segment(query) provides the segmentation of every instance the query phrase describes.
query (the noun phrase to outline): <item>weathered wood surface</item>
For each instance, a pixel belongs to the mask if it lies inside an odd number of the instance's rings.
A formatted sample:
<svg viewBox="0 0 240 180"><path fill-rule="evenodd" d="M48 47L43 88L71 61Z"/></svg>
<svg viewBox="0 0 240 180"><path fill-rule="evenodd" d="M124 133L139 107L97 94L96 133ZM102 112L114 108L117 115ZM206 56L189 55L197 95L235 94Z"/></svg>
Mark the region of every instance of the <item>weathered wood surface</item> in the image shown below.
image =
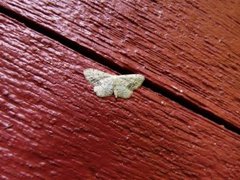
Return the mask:
<svg viewBox="0 0 240 180"><path fill-rule="evenodd" d="M79 1L73 0L54 2L40 0L36 1L28 0L2 0L0 4L17 12L28 18L65 36L81 45L93 50L122 67L135 72L141 72L150 80L155 84L177 94L222 118L234 124L235 126L240 127L240 113L239 109L240 105L240 55L239 51L240 47L240 23L239 19L240 15L240 0L226 1L146 1Z"/></svg>
<svg viewBox="0 0 240 180"><path fill-rule="evenodd" d="M0 163L0 179L22 179L31 178L54 179L75 179L79 178L88 179L100 178L109 179L159 179L164 178L183 179L205 177L217 179L236 179L240 174L240 137L211 122L204 118L195 114L164 97L145 88L135 91L133 97L128 100L116 99L112 97L102 99L95 96L90 85L85 80L82 73L83 69L93 67L109 72L110 70L51 40L15 21L10 20L7 16L1 15L0 20Z"/></svg>

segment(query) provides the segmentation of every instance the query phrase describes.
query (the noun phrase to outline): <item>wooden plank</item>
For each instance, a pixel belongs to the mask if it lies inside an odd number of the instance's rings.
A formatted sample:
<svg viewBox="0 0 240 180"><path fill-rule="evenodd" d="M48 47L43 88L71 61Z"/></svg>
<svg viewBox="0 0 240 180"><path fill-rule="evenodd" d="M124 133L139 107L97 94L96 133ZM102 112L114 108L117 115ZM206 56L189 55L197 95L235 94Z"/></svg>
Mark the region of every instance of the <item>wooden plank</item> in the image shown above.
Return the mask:
<svg viewBox="0 0 240 180"><path fill-rule="evenodd" d="M109 61L113 62L124 68L134 72L140 72L146 75L146 77L156 85L168 90L208 111L213 113L240 128L240 116L239 112L240 102L240 69L239 54L240 42L240 25L239 21L240 13L240 5L238 0L224 2L220 1L170 1L136 1L79 1L73 0L57 2L22 0L2 0L0 5L9 8L34 21L86 47L95 51L103 56Z"/></svg>
<svg viewBox="0 0 240 180"><path fill-rule="evenodd" d="M52 179L75 179L79 178L88 179L100 178L107 179L160 179L164 178L183 179L195 178L236 179L240 174L240 136L233 133L217 125L160 95L146 88L142 88L134 93L133 97L127 100L117 99L111 97L102 99L95 96L91 87L84 78L82 72L85 68L93 67L112 73L112 71L94 62L50 39L1 14L0 19L0 119L0 179L24 179L29 178Z"/></svg>

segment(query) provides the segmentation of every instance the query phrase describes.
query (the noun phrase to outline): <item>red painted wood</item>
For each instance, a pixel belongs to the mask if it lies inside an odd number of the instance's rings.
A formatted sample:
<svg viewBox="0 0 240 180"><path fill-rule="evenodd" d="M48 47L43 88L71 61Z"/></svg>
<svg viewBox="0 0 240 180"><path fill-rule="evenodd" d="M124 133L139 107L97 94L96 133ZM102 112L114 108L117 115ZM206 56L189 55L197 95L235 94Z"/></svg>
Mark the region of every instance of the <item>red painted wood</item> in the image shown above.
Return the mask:
<svg viewBox="0 0 240 180"><path fill-rule="evenodd" d="M108 179L160 179L164 178L183 179L202 178L225 179L236 179L240 174L240 137L211 122L204 118L195 114L164 97L145 88L135 91L133 97L127 100L119 99L112 97L101 99L94 95L92 88L84 78L82 72L85 68L93 67L113 73L108 69L39 34L19 23L1 15L0 20L0 149L0 179L27 179L31 178L52 179L95 179L99 178Z"/></svg>
<svg viewBox="0 0 240 180"><path fill-rule="evenodd" d="M35 1L29 0L2 0L0 4L13 10L77 42L81 45L85 46L99 53L108 59L127 69L145 74L147 78L159 86L164 87L173 92L187 99L225 119L240 128L240 116L239 112L240 102L240 68L239 54L240 42L240 25L239 21L240 13L240 7L239 0L227 1L156 1L106 1L79 1L75 0L63 1L47 1L39 0Z"/></svg>

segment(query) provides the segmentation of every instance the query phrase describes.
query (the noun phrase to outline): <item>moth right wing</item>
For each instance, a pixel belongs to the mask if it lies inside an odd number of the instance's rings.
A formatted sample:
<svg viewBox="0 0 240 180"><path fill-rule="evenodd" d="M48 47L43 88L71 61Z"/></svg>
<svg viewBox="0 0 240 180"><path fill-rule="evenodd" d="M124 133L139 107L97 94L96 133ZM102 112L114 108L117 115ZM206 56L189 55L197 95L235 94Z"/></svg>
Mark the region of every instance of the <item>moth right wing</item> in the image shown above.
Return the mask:
<svg viewBox="0 0 240 180"><path fill-rule="evenodd" d="M133 92L133 91L129 89L125 86L120 86L118 85L114 87L114 94L116 98L120 97L121 98L127 99L127 98L131 97L131 96Z"/></svg>
<svg viewBox="0 0 240 180"><path fill-rule="evenodd" d="M119 80L120 83L120 79L121 81L122 79L121 84L125 84L126 87L130 90L134 90L140 87L144 81L145 79L145 77L143 75L139 74L129 74L125 75L120 75L118 76ZM125 83L122 82L124 81Z"/></svg>
<svg viewBox="0 0 240 180"><path fill-rule="evenodd" d="M83 73L85 77L89 82L95 86L100 84L100 81L107 78L112 77L112 75L96 69L88 68L89 69L85 69Z"/></svg>

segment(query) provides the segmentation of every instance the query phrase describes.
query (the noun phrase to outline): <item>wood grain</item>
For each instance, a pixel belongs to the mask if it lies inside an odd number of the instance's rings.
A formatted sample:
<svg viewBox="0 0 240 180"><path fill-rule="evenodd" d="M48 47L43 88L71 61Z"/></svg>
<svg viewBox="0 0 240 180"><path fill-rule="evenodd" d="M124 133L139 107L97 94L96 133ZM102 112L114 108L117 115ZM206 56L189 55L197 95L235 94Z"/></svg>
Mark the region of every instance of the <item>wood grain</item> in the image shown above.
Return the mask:
<svg viewBox="0 0 240 180"><path fill-rule="evenodd" d="M24 179L28 178L51 179L80 179L159 179L166 178L179 179L202 178L225 179L236 179L240 174L240 139L239 135L234 134L200 116L196 115L168 99L145 88L138 89L129 100L116 99L112 97L102 99L94 95L92 88L84 78L82 72L85 68L93 67L112 73L112 71L94 62L50 39L1 14L0 19L0 124L0 179Z"/></svg>
<svg viewBox="0 0 240 180"><path fill-rule="evenodd" d="M104 56L108 61L112 61L120 66L133 72L143 73L151 81L155 84L177 94L233 124L239 128L240 126L240 114L239 110L240 104L240 95L239 91L240 87L240 55L239 51L240 47L240 23L239 19L240 15L240 1L236 0L230 1L176 1L113 1L82 1L73 0L57 2L53 2L41 0L37 1L27 0L1 0L0 5L9 8L44 26L49 28L66 37Z"/></svg>

